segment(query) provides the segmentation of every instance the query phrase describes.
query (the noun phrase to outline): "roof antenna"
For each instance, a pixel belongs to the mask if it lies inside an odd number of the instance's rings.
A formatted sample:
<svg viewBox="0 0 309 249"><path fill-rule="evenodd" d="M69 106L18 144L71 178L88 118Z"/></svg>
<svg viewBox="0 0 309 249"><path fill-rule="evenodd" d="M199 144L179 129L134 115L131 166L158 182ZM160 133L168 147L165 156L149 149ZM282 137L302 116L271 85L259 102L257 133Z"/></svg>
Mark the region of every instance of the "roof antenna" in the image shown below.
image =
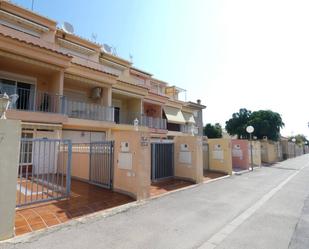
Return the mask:
<svg viewBox="0 0 309 249"><path fill-rule="evenodd" d="M112 46L112 55L117 56L117 50L116 46Z"/></svg>
<svg viewBox="0 0 309 249"><path fill-rule="evenodd" d="M93 42L96 42L97 38L97 34L96 33L92 33L91 36Z"/></svg>
<svg viewBox="0 0 309 249"><path fill-rule="evenodd" d="M131 54L129 54L130 62L133 63L133 55Z"/></svg>
<svg viewBox="0 0 309 249"><path fill-rule="evenodd" d="M33 11L34 5L34 0L32 0L31 10Z"/></svg>

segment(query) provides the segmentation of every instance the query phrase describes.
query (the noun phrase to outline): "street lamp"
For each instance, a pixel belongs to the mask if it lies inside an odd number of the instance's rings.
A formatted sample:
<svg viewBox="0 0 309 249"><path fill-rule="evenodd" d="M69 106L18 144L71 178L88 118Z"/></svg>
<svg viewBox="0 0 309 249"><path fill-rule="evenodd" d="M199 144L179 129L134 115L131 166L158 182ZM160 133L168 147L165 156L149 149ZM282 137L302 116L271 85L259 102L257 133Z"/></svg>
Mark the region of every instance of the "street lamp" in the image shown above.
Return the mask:
<svg viewBox="0 0 309 249"><path fill-rule="evenodd" d="M294 157L296 157L296 144L295 143L296 141L295 136L294 139L293 137L291 141L294 143Z"/></svg>
<svg viewBox="0 0 309 249"><path fill-rule="evenodd" d="M4 94L0 94L0 119L6 119L5 112L6 112L8 108L10 103L10 99L8 95L5 92Z"/></svg>
<svg viewBox="0 0 309 249"><path fill-rule="evenodd" d="M247 126L246 129L247 133L249 133L250 137L250 146L251 162L251 169L253 172L253 155L252 140L252 134L254 131L254 127L252 126Z"/></svg>

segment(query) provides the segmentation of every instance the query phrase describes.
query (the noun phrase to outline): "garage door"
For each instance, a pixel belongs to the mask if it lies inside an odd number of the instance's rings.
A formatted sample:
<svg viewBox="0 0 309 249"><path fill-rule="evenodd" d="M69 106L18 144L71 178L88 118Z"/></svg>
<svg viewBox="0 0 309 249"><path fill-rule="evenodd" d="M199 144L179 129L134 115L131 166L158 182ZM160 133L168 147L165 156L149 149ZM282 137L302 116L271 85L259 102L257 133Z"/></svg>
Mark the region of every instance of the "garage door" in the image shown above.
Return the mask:
<svg viewBox="0 0 309 249"><path fill-rule="evenodd" d="M64 130L62 132L62 138L71 140L73 144L76 143L84 143L101 142L106 140L106 134L105 132L101 132L83 131Z"/></svg>

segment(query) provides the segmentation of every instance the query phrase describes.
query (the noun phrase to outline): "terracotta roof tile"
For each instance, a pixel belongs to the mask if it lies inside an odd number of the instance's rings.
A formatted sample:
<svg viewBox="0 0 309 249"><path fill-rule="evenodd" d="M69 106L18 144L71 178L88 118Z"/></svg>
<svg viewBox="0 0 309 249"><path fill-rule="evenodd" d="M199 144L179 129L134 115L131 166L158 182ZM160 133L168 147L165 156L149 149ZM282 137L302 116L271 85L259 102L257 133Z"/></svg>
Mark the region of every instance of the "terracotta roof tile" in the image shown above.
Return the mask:
<svg viewBox="0 0 309 249"><path fill-rule="evenodd" d="M72 58L73 57L60 51L51 47L41 45L41 44L33 42L33 41L28 40L28 41L15 36L5 34L0 31L0 35L4 37L12 39L17 41L22 42L29 45L35 46L40 48L45 49L49 51L54 52L61 55Z"/></svg>
<svg viewBox="0 0 309 249"><path fill-rule="evenodd" d="M88 66L75 62L73 62L71 63L82 67L83 67L87 68L91 70L103 73L109 75L109 76L118 77L117 75L104 71Z"/></svg>

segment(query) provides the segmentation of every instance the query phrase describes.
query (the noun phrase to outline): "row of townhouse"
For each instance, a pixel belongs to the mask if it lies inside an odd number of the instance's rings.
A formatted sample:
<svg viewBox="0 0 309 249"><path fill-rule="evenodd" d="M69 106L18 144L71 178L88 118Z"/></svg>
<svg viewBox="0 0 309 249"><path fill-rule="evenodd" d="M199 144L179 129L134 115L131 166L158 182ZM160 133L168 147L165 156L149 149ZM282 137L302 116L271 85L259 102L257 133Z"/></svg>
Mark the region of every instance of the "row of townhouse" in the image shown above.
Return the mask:
<svg viewBox="0 0 309 249"><path fill-rule="evenodd" d="M112 205L118 199L128 201L125 197L130 196L130 200L148 199L157 188L153 185L162 180L182 181L198 183L203 181L203 158L202 151L203 117L202 112L206 107L200 101L190 102L181 100L180 94L183 89L154 78L151 74L132 66L132 63L106 51L106 47L80 37L57 27L57 23L50 19L6 1L0 0L0 94L7 93L10 97L9 109L5 113L7 120L0 120L0 184L1 194L0 211L6 219L0 226L0 241L25 231L25 227L32 229L27 222L14 229L15 213L21 208L52 201L68 201L61 211L65 217L59 217L56 223L62 218L67 219L75 215L65 215L77 211L67 210L78 204L82 210L87 210L86 203L94 204L94 209ZM113 198L116 191L119 195Z"/></svg>
<svg viewBox="0 0 309 249"><path fill-rule="evenodd" d="M69 139L77 143L109 140L113 138L113 130L133 130L137 124L140 130L150 131L151 139L171 139L177 136L190 135L202 135L203 125L202 111L205 107L200 101L194 102L181 101L178 97L181 89L154 78L151 74L136 68L128 61L105 51L101 45L67 32L57 27L57 23L50 19L6 1L0 0L0 90L12 96L13 101L7 114L7 119L17 119L22 121L22 138L56 138Z"/></svg>
<svg viewBox="0 0 309 249"><path fill-rule="evenodd" d="M299 145L288 141L288 138L281 137L279 141L274 141L265 139L261 140L255 140L251 141L244 139L233 139L229 138L211 139L205 139L203 149L203 166L204 170L209 170L222 172L231 174L240 170L247 170L254 166L260 167L262 164L269 165L285 160L303 155L309 153L309 145Z"/></svg>

